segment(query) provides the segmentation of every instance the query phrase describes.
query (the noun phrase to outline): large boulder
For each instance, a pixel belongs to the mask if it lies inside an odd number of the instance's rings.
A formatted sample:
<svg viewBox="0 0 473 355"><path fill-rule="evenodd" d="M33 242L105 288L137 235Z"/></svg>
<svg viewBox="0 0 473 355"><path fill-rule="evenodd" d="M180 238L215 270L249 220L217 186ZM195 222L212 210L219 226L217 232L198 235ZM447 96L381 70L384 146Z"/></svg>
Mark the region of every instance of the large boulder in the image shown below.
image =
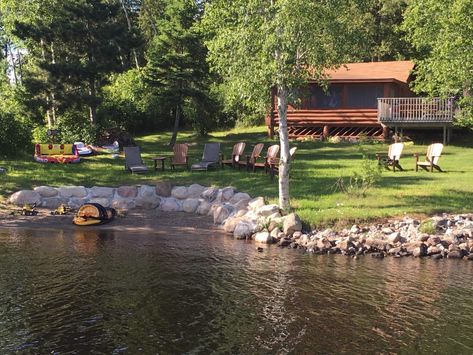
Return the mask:
<svg viewBox="0 0 473 355"><path fill-rule="evenodd" d="M273 238L271 237L270 233L266 231L262 231L255 234L254 240L257 242L262 243L271 243Z"/></svg>
<svg viewBox="0 0 473 355"><path fill-rule="evenodd" d="M49 197L54 197L58 195L58 193L57 189L54 188L49 186L41 186L34 188L35 193L36 192L42 197L48 198Z"/></svg>
<svg viewBox="0 0 473 355"><path fill-rule="evenodd" d="M155 186L143 185L139 188L138 196L135 199L136 207L146 209L153 209L159 206L160 202L161 202L161 198L155 194Z"/></svg>
<svg viewBox="0 0 473 355"><path fill-rule="evenodd" d="M41 207L47 208L50 209L56 209L62 204L66 204L68 200L57 197L50 197L48 198L43 198L41 201Z"/></svg>
<svg viewBox="0 0 473 355"><path fill-rule="evenodd" d="M77 209L83 205L84 204L89 202L90 201L86 198L78 198L74 197L69 199L67 204L68 206L69 207L73 209Z"/></svg>
<svg viewBox="0 0 473 355"><path fill-rule="evenodd" d="M201 197L205 199L209 202L213 202L217 196L219 189L215 187L209 187L202 192Z"/></svg>
<svg viewBox="0 0 473 355"><path fill-rule="evenodd" d="M279 206L273 204L271 205L266 205L262 206L257 210L257 214L262 217L268 217L276 213L279 213Z"/></svg>
<svg viewBox="0 0 473 355"><path fill-rule="evenodd" d="M89 190L90 192L90 196L94 198L110 198L113 196L114 192L114 188L108 187L102 187L94 186Z"/></svg>
<svg viewBox="0 0 473 355"><path fill-rule="evenodd" d="M167 181L161 181L163 182L158 182L155 187L155 193L160 196L165 197L170 197L173 186L171 182Z"/></svg>
<svg viewBox="0 0 473 355"><path fill-rule="evenodd" d="M168 197L170 198L164 198L161 202L159 206L159 209L163 211L170 212L178 212L183 210L182 207L182 202L177 199L173 197Z"/></svg>
<svg viewBox="0 0 473 355"><path fill-rule="evenodd" d="M233 233L234 238L239 239L245 239L253 234L256 228L256 225L248 221L240 221L236 226Z"/></svg>
<svg viewBox="0 0 473 355"><path fill-rule="evenodd" d="M129 210L135 208L136 208L136 203L134 199L132 198L114 198L111 202L111 207L116 209L119 210Z"/></svg>
<svg viewBox="0 0 473 355"><path fill-rule="evenodd" d="M295 213L291 213L284 218L283 226L283 230L284 234L288 236L292 235L295 231L301 231L302 229L302 224L300 219Z"/></svg>
<svg viewBox="0 0 473 355"><path fill-rule="evenodd" d="M237 210L246 209L248 208L248 204L249 200L247 199L243 199L245 200L241 200L234 204L233 205Z"/></svg>
<svg viewBox="0 0 473 355"><path fill-rule="evenodd" d="M265 202L263 197L257 197L253 199L251 199L248 203L248 207L253 210L255 211L259 209L261 207L265 205Z"/></svg>
<svg viewBox="0 0 473 355"><path fill-rule="evenodd" d="M234 207L228 204L224 204L215 209L213 216L214 222L216 224L221 224L230 216L233 211L234 213Z"/></svg>
<svg viewBox="0 0 473 355"><path fill-rule="evenodd" d="M41 197L39 193L35 191L29 190L21 190L17 192L16 192L9 197L9 202L18 206L22 206L26 204L39 204L41 200Z"/></svg>
<svg viewBox="0 0 473 355"><path fill-rule="evenodd" d="M229 233L233 233L235 229L237 224L243 220L243 218L234 216L235 217L231 217L227 218L224 224L224 228L225 232Z"/></svg>
<svg viewBox="0 0 473 355"><path fill-rule="evenodd" d="M116 190L118 196L124 198L134 198L137 196L138 192L137 187L135 186L121 186L117 188L117 192Z"/></svg>
<svg viewBox="0 0 473 355"><path fill-rule="evenodd" d="M171 196L178 199L185 199L189 196L188 192L188 188L184 186L177 186L173 188L171 192Z"/></svg>
<svg viewBox="0 0 473 355"><path fill-rule="evenodd" d="M204 190L205 190L205 187L201 185L197 184L193 184L189 186L187 190L188 194L187 198L199 198Z"/></svg>
<svg viewBox="0 0 473 355"><path fill-rule="evenodd" d="M234 194L234 195L230 200L229 202L232 204L236 204L238 202L242 200L249 200L252 198L246 193L239 192L239 193Z"/></svg>
<svg viewBox="0 0 473 355"><path fill-rule="evenodd" d="M211 206L211 204L205 200L202 199L196 211L196 213L202 215L206 215L209 213Z"/></svg>
<svg viewBox="0 0 473 355"><path fill-rule="evenodd" d="M221 190L222 196L223 201L228 201L234 196L235 192L235 188L231 186L227 186L229 187L226 187Z"/></svg>
<svg viewBox="0 0 473 355"><path fill-rule="evenodd" d="M66 198L73 198L71 197L78 198L83 198L87 196L88 195L87 190L85 187L81 186L63 186L58 188L59 193L61 197Z"/></svg>
<svg viewBox="0 0 473 355"><path fill-rule="evenodd" d="M96 203L102 205L104 207L110 207L110 200L106 198L100 197L96 198L94 198L89 200L89 203Z"/></svg>
<svg viewBox="0 0 473 355"><path fill-rule="evenodd" d="M194 213L198 207L200 202L199 203L199 199L195 198L189 198L185 200L184 200L182 204L183 211L189 213Z"/></svg>

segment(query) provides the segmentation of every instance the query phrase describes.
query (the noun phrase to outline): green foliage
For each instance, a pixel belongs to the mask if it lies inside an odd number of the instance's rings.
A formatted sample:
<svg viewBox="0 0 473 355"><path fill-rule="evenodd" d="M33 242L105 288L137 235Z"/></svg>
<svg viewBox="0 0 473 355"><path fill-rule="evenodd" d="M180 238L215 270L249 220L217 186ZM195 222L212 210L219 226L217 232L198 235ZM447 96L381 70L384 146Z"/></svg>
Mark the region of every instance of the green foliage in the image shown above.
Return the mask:
<svg viewBox="0 0 473 355"><path fill-rule="evenodd" d="M460 98L460 106L464 111L460 122L471 127L472 119L472 103L473 83L471 74L473 70L473 16L473 0L454 0L444 3L437 0L414 0L410 2L405 14L405 20L402 27L407 33L410 41L423 56L417 61L416 78L414 89L418 92L423 92L433 95L450 96L455 95Z"/></svg>
<svg viewBox="0 0 473 355"><path fill-rule="evenodd" d="M356 197L365 197L368 190L372 188L381 180L382 174L382 169L375 159L370 158L360 146L360 151L362 155L361 167L359 171L355 171L352 175L347 178L341 177L336 181L335 187L337 190L349 196Z"/></svg>
<svg viewBox="0 0 473 355"><path fill-rule="evenodd" d="M434 234L436 233L436 223L432 220L433 219L423 220L419 227L419 230L421 233Z"/></svg>
<svg viewBox="0 0 473 355"><path fill-rule="evenodd" d="M18 153L30 149L31 143L31 139L28 126L26 124L19 121L11 114L0 111L0 156L11 156L18 155Z"/></svg>

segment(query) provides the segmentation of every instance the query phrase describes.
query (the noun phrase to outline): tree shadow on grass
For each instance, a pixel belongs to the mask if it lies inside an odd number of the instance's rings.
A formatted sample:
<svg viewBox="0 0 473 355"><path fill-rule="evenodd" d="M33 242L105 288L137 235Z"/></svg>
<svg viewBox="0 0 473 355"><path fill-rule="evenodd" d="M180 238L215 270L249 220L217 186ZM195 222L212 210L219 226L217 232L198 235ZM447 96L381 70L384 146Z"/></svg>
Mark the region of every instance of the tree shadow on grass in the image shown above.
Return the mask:
<svg viewBox="0 0 473 355"><path fill-rule="evenodd" d="M410 208L418 208L422 210L427 211L430 213L453 212L471 212L473 208L473 194L468 194L463 191L452 189L447 189L439 193L431 195L424 195L408 196L404 197L407 203Z"/></svg>

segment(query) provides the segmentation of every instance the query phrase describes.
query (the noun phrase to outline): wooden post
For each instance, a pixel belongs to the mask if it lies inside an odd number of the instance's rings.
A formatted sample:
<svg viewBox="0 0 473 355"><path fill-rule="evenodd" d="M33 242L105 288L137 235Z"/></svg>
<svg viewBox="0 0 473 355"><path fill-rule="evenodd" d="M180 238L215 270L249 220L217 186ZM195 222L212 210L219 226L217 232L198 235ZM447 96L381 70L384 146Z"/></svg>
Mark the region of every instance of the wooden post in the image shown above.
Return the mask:
<svg viewBox="0 0 473 355"><path fill-rule="evenodd" d="M443 130L443 144L446 145L447 143L447 127L448 126L444 125Z"/></svg>
<svg viewBox="0 0 473 355"><path fill-rule="evenodd" d="M386 140L389 138L389 128L387 126L383 126L383 139Z"/></svg>
<svg viewBox="0 0 473 355"><path fill-rule="evenodd" d="M329 136L329 127L328 125L324 125L323 130L323 139L326 140Z"/></svg>

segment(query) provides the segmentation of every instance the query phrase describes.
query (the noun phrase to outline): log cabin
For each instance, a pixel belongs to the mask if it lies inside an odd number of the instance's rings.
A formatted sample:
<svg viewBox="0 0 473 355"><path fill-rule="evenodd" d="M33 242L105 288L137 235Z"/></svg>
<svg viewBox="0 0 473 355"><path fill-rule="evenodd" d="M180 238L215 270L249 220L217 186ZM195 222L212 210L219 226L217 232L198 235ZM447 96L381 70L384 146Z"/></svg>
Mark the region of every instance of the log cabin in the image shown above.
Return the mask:
<svg viewBox="0 0 473 355"><path fill-rule="evenodd" d="M409 86L412 79L412 71L415 64L411 61L390 61L386 62L350 63L342 65L339 69L325 71L328 86L325 90L314 81L301 90L299 102L288 107L288 129L290 138L305 137L324 139L334 135L344 138L357 138L361 136L366 136L377 139L384 139L388 138L390 130L405 127L444 127L444 138L446 129L451 125L453 113L452 108L452 102L437 98L434 104L429 98L416 98ZM273 135L279 123L275 90L272 94L272 108L265 120L269 136ZM450 110L446 116L445 110L450 104ZM443 112L439 117L436 112Z"/></svg>

